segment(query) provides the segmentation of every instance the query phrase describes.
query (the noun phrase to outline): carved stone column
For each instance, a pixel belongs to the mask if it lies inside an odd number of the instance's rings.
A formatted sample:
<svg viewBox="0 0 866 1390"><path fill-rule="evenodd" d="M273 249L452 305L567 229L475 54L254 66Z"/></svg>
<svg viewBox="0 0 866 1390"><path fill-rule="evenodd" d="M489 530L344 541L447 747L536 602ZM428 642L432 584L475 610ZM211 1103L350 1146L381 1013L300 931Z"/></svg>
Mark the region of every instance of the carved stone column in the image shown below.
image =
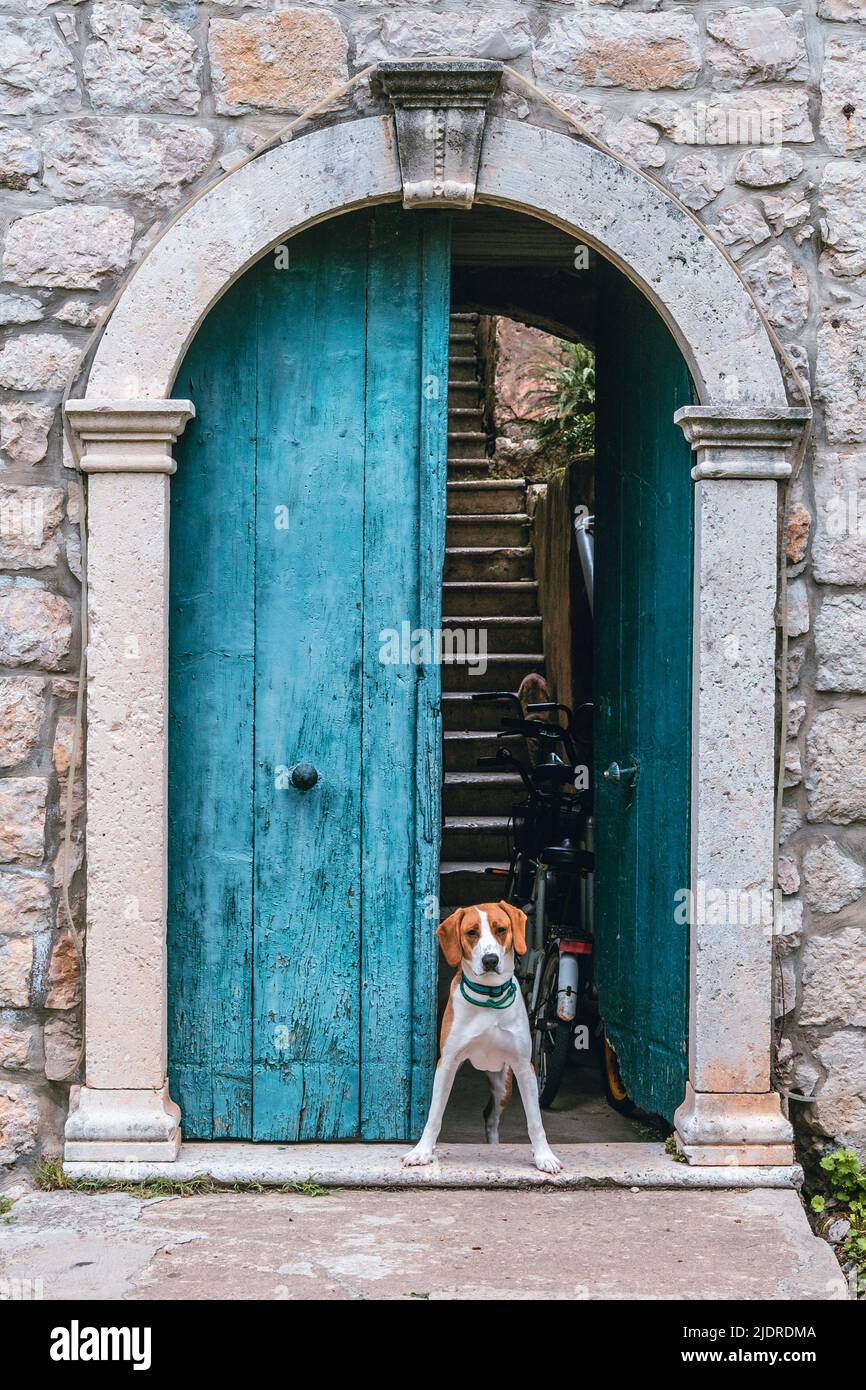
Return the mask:
<svg viewBox="0 0 866 1390"><path fill-rule="evenodd" d="M744 409L689 406L675 415L694 451L696 492L691 876L689 1078L686 1098L675 1116L678 1146L693 1164L790 1164L793 1160L791 1128L770 1085L772 1001L773 845L776 734L775 717L775 611L777 580L777 482L790 475L789 451L811 413L805 408Z"/></svg>
<svg viewBox="0 0 866 1390"><path fill-rule="evenodd" d="M179 1111L168 1096L166 1046L166 869L168 530L169 475L176 469L170 449L194 411L190 401L94 402L71 400L66 415L84 447L82 470L89 474L87 780L86 1084L80 1088L66 1125L66 1160L175 1159L180 1144Z"/></svg>
<svg viewBox="0 0 866 1390"><path fill-rule="evenodd" d="M470 209L474 200L487 108L501 81L502 63L489 61L429 62L382 62L378 69L379 80L394 109L404 207L447 206Z"/></svg>

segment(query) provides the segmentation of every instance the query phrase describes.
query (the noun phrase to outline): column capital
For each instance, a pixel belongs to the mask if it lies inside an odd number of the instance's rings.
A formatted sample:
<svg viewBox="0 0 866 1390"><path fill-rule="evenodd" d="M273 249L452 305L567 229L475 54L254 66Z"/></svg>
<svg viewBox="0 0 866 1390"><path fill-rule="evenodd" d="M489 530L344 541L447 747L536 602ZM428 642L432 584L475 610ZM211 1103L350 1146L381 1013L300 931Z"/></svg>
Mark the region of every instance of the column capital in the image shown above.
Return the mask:
<svg viewBox="0 0 866 1390"><path fill-rule="evenodd" d="M802 433L811 417L811 409L807 406L751 407L733 406L684 406L675 413L674 421L680 425L696 456L696 463L691 475L694 480L720 479L784 480L791 475L790 448Z"/></svg>
<svg viewBox="0 0 866 1390"><path fill-rule="evenodd" d="M72 428L85 448L80 467L84 473L108 472L173 473L176 467L171 450L187 423L196 413L192 402L187 400L92 400L84 398L66 401L66 414Z"/></svg>
<svg viewBox="0 0 866 1390"><path fill-rule="evenodd" d="M383 62L378 65L378 81L394 109L404 207L449 206L470 209L474 201L487 109L501 82L502 63L488 60Z"/></svg>

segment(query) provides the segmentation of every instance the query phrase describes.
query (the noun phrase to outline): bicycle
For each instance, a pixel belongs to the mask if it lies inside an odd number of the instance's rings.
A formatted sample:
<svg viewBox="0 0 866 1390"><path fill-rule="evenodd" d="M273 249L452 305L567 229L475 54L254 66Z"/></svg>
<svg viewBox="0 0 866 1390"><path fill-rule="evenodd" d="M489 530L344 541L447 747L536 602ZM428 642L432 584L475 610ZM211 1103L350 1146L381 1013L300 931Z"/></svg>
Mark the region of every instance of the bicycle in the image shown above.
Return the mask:
<svg viewBox="0 0 866 1390"><path fill-rule="evenodd" d="M559 1091L578 1021L589 1012L592 989L591 881L593 862L588 768L580 765L572 711L556 702L528 706L525 714L511 692L483 692L472 699L518 706L518 715L503 718L496 756L477 760L479 768L510 768L519 774L526 796L513 807L511 819L513 845L505 897L527 912L527 948L515 971L526 1001L541 1103L548 1108ZM519 737L525 752L520 759L505 742Z"/></svg>

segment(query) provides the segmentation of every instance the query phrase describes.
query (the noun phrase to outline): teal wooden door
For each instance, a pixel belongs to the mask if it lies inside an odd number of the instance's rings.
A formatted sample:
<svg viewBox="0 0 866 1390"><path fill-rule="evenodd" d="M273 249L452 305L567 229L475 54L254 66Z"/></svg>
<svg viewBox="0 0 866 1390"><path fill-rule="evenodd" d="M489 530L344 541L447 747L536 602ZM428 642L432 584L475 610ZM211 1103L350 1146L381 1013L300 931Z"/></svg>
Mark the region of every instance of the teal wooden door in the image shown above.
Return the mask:
<svg viewBox="0 0 866 1390"><path fill-rule="evenodd" d="M691 379L677 345L652 307L625 277L603 262L600 272L597 353L597 431L594 650L596 715L595 756L597 976L600 1008L630 1096L642 1107L669 1120L684 1096L687 1065L687 929L676 893L689 887L689 822L693 504L690 449L673 418L675 409L692 401ZM638 767L637 779L606 780L601 773L613 763Z"/></svg>
<svg viewBox="0 0 866 1390"><path fill-rule="evenodd" d="M172 480L171 553L168 942L170 1083L187 1138L236 1137L262 1140L409 1139L421 1129L434 1061L435 942L427 914L438 876L440 758L439 667L391 664L380 659L387 629L438 627L444 538L450 250L448 218L390 206L326 222L253 267L211 312L190 349L174 390L197 404ZM303 761L318 769L318 782L306 791L292 785L291 768Z"/></svg>

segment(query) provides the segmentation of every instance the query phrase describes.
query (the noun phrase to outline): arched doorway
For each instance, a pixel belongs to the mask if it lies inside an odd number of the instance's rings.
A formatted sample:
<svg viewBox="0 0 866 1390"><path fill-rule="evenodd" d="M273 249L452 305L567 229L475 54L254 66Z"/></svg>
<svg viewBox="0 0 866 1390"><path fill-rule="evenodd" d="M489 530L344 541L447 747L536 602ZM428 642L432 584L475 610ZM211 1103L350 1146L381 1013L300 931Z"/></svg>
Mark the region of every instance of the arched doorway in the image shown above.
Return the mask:
<svg viewBox="0 0 866 1390"><path fill-rule="evenodd" d="M263 258L214 306L185 356L175 389L196 401L196 414L177 449L178 471L171 484L169 658L168 1079L191 1139L414 1139L423 1123L435 1054L433 1013L437 881L441 774L437 594L442 581L451 217L389 205L329 220ZM639 758L642 778L634 796L597 777L598 982L609 1033L635 1099L670 1118L686 1091L687 939L672 910L677 890L688 881L691 510L688 446L671 417L692 399L686 364L657 315L618 272L599 259L589 277L574 276L559 315L575 318L591 277L599 279L596 337L601 378L596 669L599 767ZM458 229L465 246L477 220L475 273L484 269L483 214L469 212ZM442 703L450 736L469 697L447 685ZM499 251L525 233L524 218L499 217ZM453 835L484 838L445 819L443 859ZM316 786L296 786L298 764L315 766ZM450 607L473 585L445 582ZM423 632L431 638L428 658L412 654ZM471 596L483 618L484 583Z"/></svg>
<svg viewBox="0 0 866 1390"><path fill-rule="evenodd" d="M400 124L384 114L338 122L255 159L195 203L146 258L117 307L96 354L84 400L68 402L68 415L86 448L83 467L90 477L90 594L94 622L90 669L88 760L89 789L87 1082L67 1126L67 1159L174 1157L179 1145L178 1113L166 1090L165 986L166 550L171 449L193 407L169 395L185 350L208 309L267 247L341 210L416 196L418 185L401 169ZM769 336L737 272L690 214L649 180L600 151L557 131L481 113L483 136L475 195L478 201L530 213L573 232L624 271L664 318L686 359L700 404L678 413L697 457L694 656L692 707L692 804L690 881L771 886L774 724L772 615L775 571L776 482L791 470L785 455L809 411L789 406ZM769 1077L770 944L765 933L746 928L720 933L712 922L692 921L689 1082L677 1119L680 1142L690 1161L705 1163L789 1163L790 1134ZM136 953L130 956L122 905L129 898L138 904ZM124 640L132 626L144 635L136 665L123 664ZM742 638L738 662L729 661L724 637ZM440 85L427 104L438 111L452 101ZM123 793L134 765L138 789L134 807Z"/></svg>

